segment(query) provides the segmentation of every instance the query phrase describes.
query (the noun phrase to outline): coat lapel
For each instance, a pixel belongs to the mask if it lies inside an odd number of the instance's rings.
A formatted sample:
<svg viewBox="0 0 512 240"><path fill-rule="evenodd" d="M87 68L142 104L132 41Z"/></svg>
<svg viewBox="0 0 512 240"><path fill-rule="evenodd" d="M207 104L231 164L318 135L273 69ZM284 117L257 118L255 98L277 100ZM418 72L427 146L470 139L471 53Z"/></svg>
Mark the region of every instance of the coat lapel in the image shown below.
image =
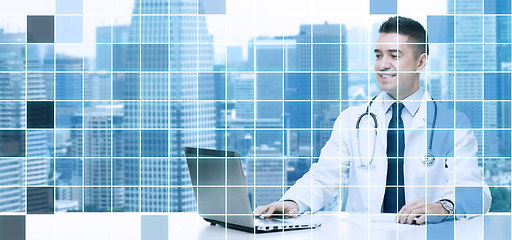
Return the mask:
<svg viewBox="0 0 512 240"><path fill-rule="evenodd" d="M411 128L406 130L406 137L410 135L411 130L421 129L425 129L427 125L425 123L426 118L427 114L427 103L432 99L427 91L425 91L421 104L418 110L413 119L412 123ZM407 138L406 141L407 143Z"/></svg>

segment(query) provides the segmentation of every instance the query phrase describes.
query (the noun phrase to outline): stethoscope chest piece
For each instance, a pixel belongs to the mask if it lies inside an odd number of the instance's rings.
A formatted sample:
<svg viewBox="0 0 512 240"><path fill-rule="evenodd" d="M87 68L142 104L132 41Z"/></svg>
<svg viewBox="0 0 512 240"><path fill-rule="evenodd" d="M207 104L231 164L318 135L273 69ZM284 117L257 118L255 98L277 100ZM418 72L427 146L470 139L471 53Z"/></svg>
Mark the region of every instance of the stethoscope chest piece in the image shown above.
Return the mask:
<svg viewBox="0 0 512 240"><path fill-rule="evenodd" d="M423 156L422 163L426 166L430 166L434 164L435 160L435 156L429 151Z"/></svg>

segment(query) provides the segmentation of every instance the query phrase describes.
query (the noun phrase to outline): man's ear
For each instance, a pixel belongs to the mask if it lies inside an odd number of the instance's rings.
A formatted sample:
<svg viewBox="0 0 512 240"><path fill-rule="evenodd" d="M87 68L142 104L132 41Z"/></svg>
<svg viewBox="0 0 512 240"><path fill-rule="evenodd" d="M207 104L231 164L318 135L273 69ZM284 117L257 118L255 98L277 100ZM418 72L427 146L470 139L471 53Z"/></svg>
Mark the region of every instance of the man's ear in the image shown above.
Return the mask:
<svg viewBox="0 0 512 240"><path fill-rule="evenodd" d="M428 57L426 53L423 53L418 57L417 62L417 71L419 72L423 71L424 67L425 68L427 64Z"/></svg>

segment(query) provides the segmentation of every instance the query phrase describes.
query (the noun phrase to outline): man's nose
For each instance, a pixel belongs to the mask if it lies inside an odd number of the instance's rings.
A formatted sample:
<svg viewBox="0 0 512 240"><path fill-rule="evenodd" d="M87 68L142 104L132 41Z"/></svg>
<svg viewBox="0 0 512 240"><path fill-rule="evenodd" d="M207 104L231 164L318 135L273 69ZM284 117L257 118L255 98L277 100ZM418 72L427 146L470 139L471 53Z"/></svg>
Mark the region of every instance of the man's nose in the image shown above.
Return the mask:
<svg viewBox="0 0 512 240"><path fill-rule="evenodd" d="M389 57L384 56L378 63L379 72L380 71L385 71L391 69L392 65L391 67L391 62L389 58Z"/></svg>

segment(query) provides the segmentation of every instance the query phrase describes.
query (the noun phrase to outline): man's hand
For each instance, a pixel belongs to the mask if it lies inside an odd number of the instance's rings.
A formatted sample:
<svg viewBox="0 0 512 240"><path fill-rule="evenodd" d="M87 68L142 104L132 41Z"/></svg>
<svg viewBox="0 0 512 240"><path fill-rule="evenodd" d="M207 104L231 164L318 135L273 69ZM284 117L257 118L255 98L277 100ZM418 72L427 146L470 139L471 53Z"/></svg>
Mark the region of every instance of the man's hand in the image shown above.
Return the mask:
<svg viewBox="0 0 512 240"><path fill-rule="evenodd" d="M283 214L283 213L288 217L294 217L298 216L298 210L299 212L298 205L293 201L287 200L283 202L274 202L270 204L262 206L258 206L255 210L254 213L256 217L270 217L275 213Z"/></svg>
<svg viewBox="0 0 512 240"><path fill-rule="evenodd" d="M424 223L426 220L426 214L450 214L440 203L430 203L423 199L419 198L410 203L403 206L397 215L396 222L404 224L408 223L409 225L414 223L419 225ZM412 220L417 219L414 221Z"/></svg>

